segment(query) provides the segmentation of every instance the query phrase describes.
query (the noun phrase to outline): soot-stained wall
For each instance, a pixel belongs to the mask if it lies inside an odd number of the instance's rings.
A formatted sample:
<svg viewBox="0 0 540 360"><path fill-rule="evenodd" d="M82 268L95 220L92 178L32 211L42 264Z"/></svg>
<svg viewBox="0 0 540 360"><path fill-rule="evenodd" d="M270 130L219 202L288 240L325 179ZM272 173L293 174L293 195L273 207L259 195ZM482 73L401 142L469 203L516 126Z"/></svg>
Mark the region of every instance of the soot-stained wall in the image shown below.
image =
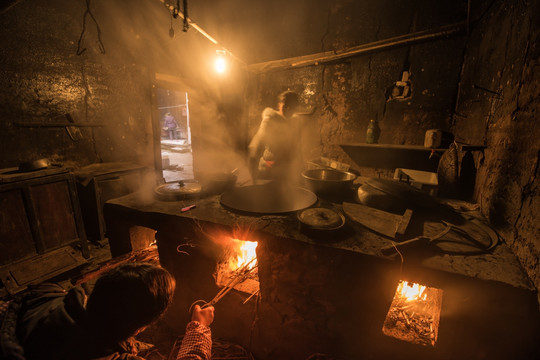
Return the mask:
<svg viewBox="0 0 540 360"><path fill-rule="evenodd" d="M119 1L93 0L7 1L0 9L0 62L0 142L2 149L0 168L15 167L22 162L43 158L76 167L96 162L129 161L153 167L159 153L159 130L156 91L160 87L189 93L194 148L198 159L205 158L206 153L224 153L226 145L232 147L226 154L234 157L243 150L245 139L245 127L235 88L244 86L242 79L237 79L231 87L233 75L221 82L211 68L217 47L191 26L187 32L182 31L182 20L172 16L169 5L177 5L174 1L147 0ZM190 3L190 16L197 21L216 14L213 3ZM66 114L80 127L67 131L66 127L50 125L67 123ZM197 168L204 169L207 161L196 161ZM163 78L175 80L173 84L163 82ZM224 117L232 123L221 124Z"/></svg>
<svg viewBox="0 0 540 360"><path fill-rule="evenodd" d="M366 129L371 119L377 120L382 128L379 143L407 145L423 145L425 130L435 128L448 129L452 114L464 50L465 36L458 35L406 46L392 47L342 59L331 63L323 63L305 67L287 68L253 75L250 82L251 92L249 114L250 128L252 133L260 121L260 113L265 106L275 106L277 94L284 90L291 89L301 94L307 110L315 109L308 122L304 147L304 155L308 160L323 156L330 157L351 164L352 160L342 151L338 143L366 142ZM326 29L318 41L321 45L320 51L343 51L349 48L424 30L437 30L440 26L458 23L466 19L466 4L422 1L412 3L401 1L345 1L329 2L327 17L321 25ZM412 93L409 98L388 101L389 91L395 82L401 80L403 71L409 71Z"/></svg>
<svg viewBox="0 0 540 360"><path fill-rule="evenodd" d="M3 9L0 15L0 50L2 54L0 72L0 133L2 148L0 167L15 167L21 162L47 157L54 162L80 165L104 161L134 161L153 166L151 120L151 76L146 67L131 60L126 49L119 49L111 40L114 33L109 25L108 15L103 7L91 5L92 14L100 26L101 38L95 23L88 12L85 17L86 5L85 1L21 1ZM68 123L70 120L85 127L72 128L70 133L63 127L50 125ZM81 37L84 22L85 32ZM71 119L65 117L70 113Z"/></svg>
<svg viewBox="0 0 540 360"><path fill-rule="evenodd" d="M153 102L156 86L156 73L168 74L180 78L190 77L195 84L203 83L198 72L201 62L199 57L208 42L195 31L181 32L181 21L171 18L170 10L160 1L135 0L128 3L121 1L93 1L38 0L5 2L0 9L0 142L2 149L0 164L2 168L16 166L21 162L47 157L54 162L77 166L95 162L130 161L154 167L154 138L159 139L159 130L152 118L157 110ZM74 123L82 126L70 133L63 126L50 125L67 123L66 113Z"/></svg>
<svg viewBox="0 0 540 360"><path fill-rule="evenodd" d="M479 203L484 213L517 255L536 287L540 289L540 230L537 219L540 208L538 176L540 166L539 129L536 123L539 101L538 80L540 6L538 1L489 1L471 2L469 10L466 2L387 2L356 2L346 0L329 3L326 30L320 38L321 51L333 50L337 52L357 45L468 20L465 31L448 38L441 38L408 46L391 48L350 57L330 63L322 63L304 67L284 67L251 75L248 102L249 131L253 133L260 122L262 108L276 105L276 94L288 89L300 92L307 111L315 108L303 140L305 158L310 160L322 155L355 165L337 144L366 141L366 129L370 119L378 119L382 131L379 144L423 145L425 130L433 128L451 130L458 141L474 145L487 145L486 151L474 153L477 172L475 193L472 200ZM412 95L409 99L387 101L389 87L400 78L402 71L410 68ZM388 176L392 174L378 169L359 168L364 176ZM290 55L298 56L308 52Z"/></svg>
<svg viewBox="0 0 540 360"><path fill-rule="evenodd" d="M539 104L539 2L535 0L510 1L504 0L472 2L468 18L467 1L386 1L320 0L275 1L266 7L246 0L191 2L191 17L248 64L329 51L339 52L352 47L423 30L436 30L441 26L471 20L469 32L370 52L327 63L250 74L246 85L243 76L220 83L201 67L207 65L206 39L192 29L183 34L180 22L173 20L161 1L90 1L37 0L9 2L0 9L0 168L13 167L24 161L46 157L56 162L84 164L103 161L133 161L153 166L152 81L155 71L184 78L194 103L194 124L200 134L224 135L214 142L194 140L194 147L210 149L217 143L233 147L234 156L242 159L247 141L259 125L264 107L275 106L276 95L287 88L301 93L306 110L316 110L308 119L303 152L307 159L325 156L352 163L337 143L365 142L368 120L377 119L382 131L379 143L422 145L426 129L439 128L452 130L459 141L488 146L483 153L476 153L477 176L475 197L484 212L515 251L534 283L540 288L538 210L539 130L535 123ZM411 98L388 101L388 91L406 69L410 71ZM92 125L70 135L65 127L29 127L28 123L65 123L69 113L76 124ZM373 169L360 169L363 175L373 175ZM88 2L100 32L87 10ZM241 102L244 93L247 105L244 113ZM169 36L172 25L175 36Z"/></svg>
<svg viewBox="0 0 540 360"><path fill-rule="evenodd" d="M539 66L540 54L540 3L536 1L495 1L470 34L463 69L453 130L461 141L487 145L486 151L475 156L478 169L475 197L484 213L514 251L537 288L540 288L540 226L538 220L540 209L540 183L539 179L540 145L540 128L538 124L538 115L540 108L540 70Z"/></svg>

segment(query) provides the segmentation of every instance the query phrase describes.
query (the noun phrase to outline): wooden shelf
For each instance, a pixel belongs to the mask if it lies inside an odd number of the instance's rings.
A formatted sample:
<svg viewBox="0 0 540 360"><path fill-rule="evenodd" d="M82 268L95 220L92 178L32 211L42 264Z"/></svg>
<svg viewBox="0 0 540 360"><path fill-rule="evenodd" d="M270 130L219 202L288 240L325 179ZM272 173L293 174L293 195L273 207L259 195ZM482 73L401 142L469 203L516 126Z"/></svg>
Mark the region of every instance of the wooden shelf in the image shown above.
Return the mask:
<svg viewBox="0 0 540 360"><path fill-rule="evenodd" d="M436 172L440 156L433 156L430 158L432 151L442 154L446 149L433 149L427 148L421 145L406 145L384 144L348 143L350 144L338 144L356 164L361 167L385 168L389 169L402 168L427 171Z"/></svg>
<svg viewBox="0 0 540 360"><path fill-rule="evenodd" d="M356 164L361 167L385 168L389 169L402 168L427 171L436 172L440 156L430 156L433 151L440 155L448 149L442 148L435 149L427 148L422 145L375 144L359 143L338 144ZM458 151L482 151L488 147L481 145L470 145L458 143Z"/></svg>

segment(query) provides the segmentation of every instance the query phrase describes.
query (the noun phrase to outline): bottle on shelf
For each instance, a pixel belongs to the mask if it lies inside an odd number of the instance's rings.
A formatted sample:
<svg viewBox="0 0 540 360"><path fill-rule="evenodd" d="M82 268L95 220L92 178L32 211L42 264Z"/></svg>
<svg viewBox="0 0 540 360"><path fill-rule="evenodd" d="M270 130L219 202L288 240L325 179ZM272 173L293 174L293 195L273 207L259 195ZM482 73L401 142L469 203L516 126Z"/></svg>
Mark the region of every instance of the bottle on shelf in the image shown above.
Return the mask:
<svg viewBox="0 0 540 360"><path fill-rule="evenodd" d="M377 144L380 136L380 128L377 121L373 119L371 119L368 126L366 134L366 143L371 144Z"/></svg>

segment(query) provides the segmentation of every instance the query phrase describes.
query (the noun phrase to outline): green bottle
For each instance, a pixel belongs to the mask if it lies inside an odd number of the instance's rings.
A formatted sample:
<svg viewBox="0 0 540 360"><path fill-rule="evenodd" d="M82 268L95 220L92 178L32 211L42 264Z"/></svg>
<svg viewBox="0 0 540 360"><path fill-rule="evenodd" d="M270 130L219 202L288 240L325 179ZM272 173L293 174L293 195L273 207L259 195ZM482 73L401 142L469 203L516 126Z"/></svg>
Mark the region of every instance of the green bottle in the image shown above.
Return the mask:
<svg viewBox="0 0 540 360"><path fill-rule="evenodd" d="M380 129L378 124L376 120L372 119L371 119L368 126L366 136L366 143L371 144L377 144L379 139L380 133Z"/></svg>

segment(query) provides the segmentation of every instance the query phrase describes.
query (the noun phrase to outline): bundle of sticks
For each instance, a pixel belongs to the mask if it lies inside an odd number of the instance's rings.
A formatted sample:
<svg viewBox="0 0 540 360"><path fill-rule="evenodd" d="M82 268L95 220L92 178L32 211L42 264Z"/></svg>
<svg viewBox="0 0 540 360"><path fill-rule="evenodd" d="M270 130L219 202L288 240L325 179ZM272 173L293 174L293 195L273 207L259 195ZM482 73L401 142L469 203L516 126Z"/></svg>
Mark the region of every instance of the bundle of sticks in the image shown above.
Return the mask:
<svg viewBox="0 0 540 360"><path fill-rule="evenodd" d="M252 260L235 270L230 278L229 282L217 293L211 301L207 302L203 300L198 300L191 304L189 311L191 313L194 306L198 304L202 304L200 308L205 308L209 306L213 306L220 300L232 289L237 285L245 281L255 269L257 269L258 265L251 266L254 261L256 261L256 258L253 258ZM258 290L243 302L245 303L252 297L258 293Z"/></svg>

